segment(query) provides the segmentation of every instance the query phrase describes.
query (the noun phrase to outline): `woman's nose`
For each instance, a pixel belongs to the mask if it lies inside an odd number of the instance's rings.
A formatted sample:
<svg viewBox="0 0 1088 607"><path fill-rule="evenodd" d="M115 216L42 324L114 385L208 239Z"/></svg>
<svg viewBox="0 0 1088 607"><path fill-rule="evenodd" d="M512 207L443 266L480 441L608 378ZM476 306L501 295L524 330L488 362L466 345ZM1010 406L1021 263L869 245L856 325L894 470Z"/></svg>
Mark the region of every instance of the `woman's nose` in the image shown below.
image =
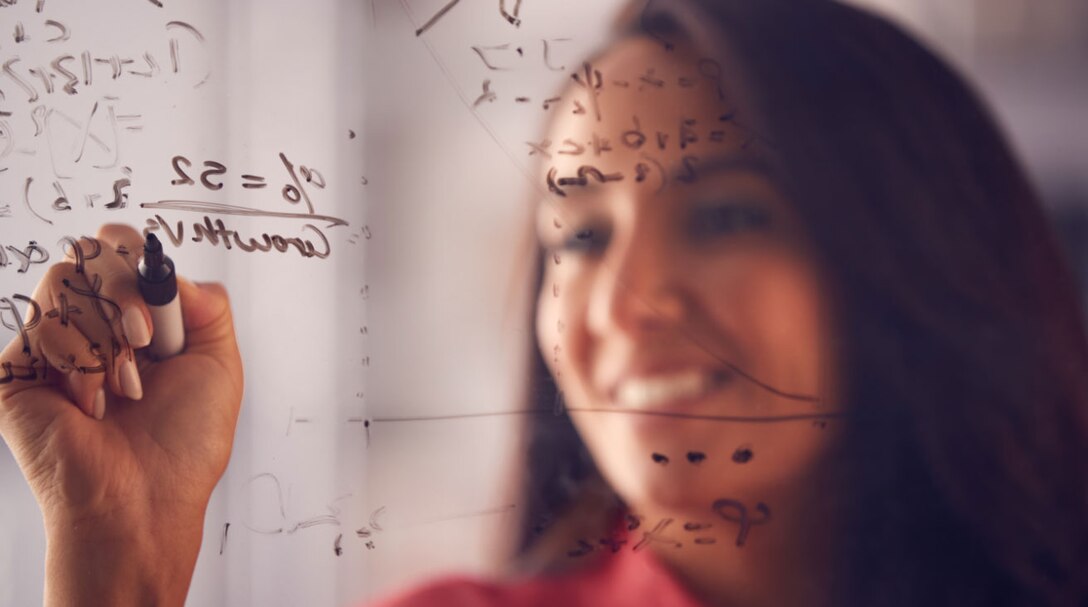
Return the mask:
<svg viewBox="0 0 1088 607"><path fill-rule="evenodd" d="M592 290L588 313L589 328L598 332L617 330L631 334L650 332L668 328L684 321L689 312L690 295L685 274L687 270L677 254L661 235L651 230L643 230L630 236L625 243L613 241L612 248L606 254L603 265Z"/></svg>

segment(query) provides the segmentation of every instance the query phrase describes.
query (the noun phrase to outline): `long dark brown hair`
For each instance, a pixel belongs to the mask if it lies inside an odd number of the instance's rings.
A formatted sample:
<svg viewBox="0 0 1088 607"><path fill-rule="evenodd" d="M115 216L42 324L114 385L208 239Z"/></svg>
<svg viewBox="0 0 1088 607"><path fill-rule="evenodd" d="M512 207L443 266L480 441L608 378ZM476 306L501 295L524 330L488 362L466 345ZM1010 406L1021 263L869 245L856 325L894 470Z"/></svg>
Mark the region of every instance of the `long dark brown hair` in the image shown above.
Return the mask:
<svg viewBox="0 0 1088 607"><path fill-rule="evenodd" d="M1088 605L1088 343L1077 289L1031 184L981 100L951 68L893 24L854 8L824 0L672 0L652 3L639 13L634 30L663 41L684 37L708 52L729 52L749 96L752 123L774 145L775 167L825 266L837 300L849 423L836 451L832 484L837 532L836 576L828 584L830 605ZM526 497L518 554L554 570L572 546L549 536L549 528L603 525L620 504L606 487L567 416L529 419ZM560 398L535 347L530 398L539 406L551 406Z"/></svg>

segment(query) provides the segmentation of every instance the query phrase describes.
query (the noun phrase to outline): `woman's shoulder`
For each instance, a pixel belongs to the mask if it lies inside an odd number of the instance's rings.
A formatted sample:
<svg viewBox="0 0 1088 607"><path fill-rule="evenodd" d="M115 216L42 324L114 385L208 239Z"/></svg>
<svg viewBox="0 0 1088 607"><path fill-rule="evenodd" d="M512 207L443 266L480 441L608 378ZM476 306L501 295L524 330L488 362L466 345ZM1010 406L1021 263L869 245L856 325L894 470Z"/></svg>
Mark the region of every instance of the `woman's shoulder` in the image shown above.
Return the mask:
<svg viewBox="0 0 1088 607"><path fill-rule="evenodd" d="M430 581L410 589L392 594L376 602L370 603L366 607L483 607L504 604L499 584L482 579L464 576L447 576Z"/></svg>
<svg viewBox="0 0 1088 607"><path fill-rule="evenodd" d="M589 567L558 576L536 576L518 579L507 579L497 580L480 577L457 575L443 576L414 587L393 594L366 607L482 607L501 606L529 607L552 605L561 597L566 597L568 605L581 603L569 599L593 591L596 567Z"/></svg>
<svg viewBox="0 0 1088 607"><path fill-rule="evenodd" d="M678 607L699 607L700 603L691 596L678 580L650 555L650 551L638 552L624 550L617 554L609 554L563 574L534 576L513 580L497 580L468 576L445 576L384 598L368 607L488 607L496 606L529 607L564 605L568 607L594 606L605 607L636 604L645 605L668 605Z"/></svg>

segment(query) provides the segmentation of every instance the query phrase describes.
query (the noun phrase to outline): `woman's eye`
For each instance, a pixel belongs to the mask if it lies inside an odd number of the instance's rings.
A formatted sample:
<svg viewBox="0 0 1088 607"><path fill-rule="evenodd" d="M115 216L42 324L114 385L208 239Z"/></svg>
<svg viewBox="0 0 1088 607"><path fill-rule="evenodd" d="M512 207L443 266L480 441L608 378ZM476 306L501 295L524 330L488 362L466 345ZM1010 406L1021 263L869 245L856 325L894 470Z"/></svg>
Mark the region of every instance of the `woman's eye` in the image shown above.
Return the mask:
<svg viewBox="0 0 1088 607"><path fill-rule="evenodd" d="M591 228L582 228L563 241L556 249L563 251L584 252L597 252L603 249L607 242L607 235L604 231Z"/></svg>
<svg viewBox="0 0 1088 607"><path fill-rule="evenodd" d="M698 208L691 213L690 228L692 235L709 237L729 234L751 230L764 230L769 227L771 220L770 214L764 207L752 205L729 204L725 205L709 206Z"/></svg>

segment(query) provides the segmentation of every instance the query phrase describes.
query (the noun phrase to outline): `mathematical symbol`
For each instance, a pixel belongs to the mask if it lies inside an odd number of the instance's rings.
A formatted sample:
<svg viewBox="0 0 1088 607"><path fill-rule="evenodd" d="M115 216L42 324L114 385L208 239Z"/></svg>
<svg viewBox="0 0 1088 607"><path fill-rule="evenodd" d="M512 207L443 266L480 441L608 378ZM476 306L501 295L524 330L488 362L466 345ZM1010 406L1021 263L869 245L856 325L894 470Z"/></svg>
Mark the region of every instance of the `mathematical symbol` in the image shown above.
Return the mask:
<svg viewBox="0 0 1088 607"><path fill-rule="evenodd" d="M265 177L247 174L243 174L242 179L248 182L243 184L242 187L248 189L258 189L267 187L268 183L265 183Z"/></svg>
<svg viewBox="0 0 1088 607"><path fill-rule="evenodd" d="M563 141L563 144L572 149L568 150L559 150L558 153L568 155L581 155L585 151L585 147L579 144L568 138Z"/></svg>
<svg viewBox="0 0 1088 607"><path fill-rule="evenodd" d="M633 550L638 552L651 543L657 541L669 544L676 548L682 548L682 542L662 537L664 530L675 520L671 518L666 518L659 521L652 530L643 532L643 538L634 546Z"/></svg>
<svg viewBox="0 0 1088 607"><path fill-rule="evenodd" d="M550 53L549 40L545 39L542 39L544 50L544 63L547 68L553 71L561 71L565 69L565 66L560 66L556 67L551 65L550 60ZM556 38L550 40L553 42L562 42L572 40L569 38Z"/></svg>
<svg viewBox="0 0 1088 607"><path fill-rule="evenodd" d="M758 502L755 509L763 515L760 519L751 519L747 508L744 504L736 500L726 499L719 499L711 507L722 519L737 523L741 526L736 539L736 546L740 547L744 545L752 525L767 523L770 519L770 510L763 502ZM726 507L735 510L735 515L725 513Z"/></svg>
<svg viewBox="0 0 1088 607"><path fill-rule="evenodd" d="M279 156L285 167L292 182L284 186L282 190L283 198L292 204L296 204L302 200L305 200L309 213L313 215L314 211L313 206L309 195L303 186L295 167L281 151ZM312 182L315 176L321 179L313 184L321 189L326 185L322 176L318 173L304 166L300 166L299 169L308 183Z"/></svg>
<svg viewBox="0 0 1088 607"><path fill-rule="evenodd" d="M638 79L645 84L640 85L638 90L640 91L644 89L645 85L650 85L656 88L662 88L664 84L663 80L654 76L654 68L648 68L645 74L644 74Z"/></svg>
<svg viewBox="0 0 1088 607"><path fill-rule="evenodd" d="M505 8L505 0L500 0L499 5L500 14L511 24L516 27L520 27L520 20L518 16L519 11L522 0L516 0L513 14L508 14Z"/></svg>
<svg viewBox="0 0 1088 607"><path fill-rule="evenodd" d="M493 102L497 97L495 93L490 90L491 79L484 79L482 86L483 92L473 103L474 108L478 106L485 101Z"/></svg>
<svg viewBox="0 0 1088 607"><path fill-rule="evenodd" d="M529 156L535 153L539 153L546 158L552 158L552 154L547 152L547 148L552 147L552 139L543 139L540 144L535 144L530 141L526 141L526 145L529 146Z"/></svg>
<svg viewBox="0 0 1088 607"><path fill-rule="evenodd" d="M571 76L574 82L585 88L590 95L590 103L594 111L595 117L598 122L601 120L600 107L599 109L598 97L603 84L603 78L601 72L593 68L590 63L586 62L583 65L583 74L576 73Z"/></svg>
<svg viewBox="0 0 1088 607"><path fill-rule="evenodd" d="M500 70L506 70L510 68L493 65L484 54L484 50L506 50L510 47L509 43L495 46L471 46L471 49L479 56L481 60L488 69L493 71Z"/></svg>
<svg viewBox="0 0 1088 607"><path fill-rule="evenodd" d="M113 118L119 123L135 122L139 121L143 116L139 114L126 114L122 115L117 115ZM131 125L124 126L125 130L134 131L142 131L143 126L138 124Z"/></svg>
<svg viewBox="0 0 1088 607"><path fill-rule="evenodd" d="M579 548L567 552L568 557L581 557L590 552L594 549L593 545L583 539L579 539L578 544Z"/></svg>

